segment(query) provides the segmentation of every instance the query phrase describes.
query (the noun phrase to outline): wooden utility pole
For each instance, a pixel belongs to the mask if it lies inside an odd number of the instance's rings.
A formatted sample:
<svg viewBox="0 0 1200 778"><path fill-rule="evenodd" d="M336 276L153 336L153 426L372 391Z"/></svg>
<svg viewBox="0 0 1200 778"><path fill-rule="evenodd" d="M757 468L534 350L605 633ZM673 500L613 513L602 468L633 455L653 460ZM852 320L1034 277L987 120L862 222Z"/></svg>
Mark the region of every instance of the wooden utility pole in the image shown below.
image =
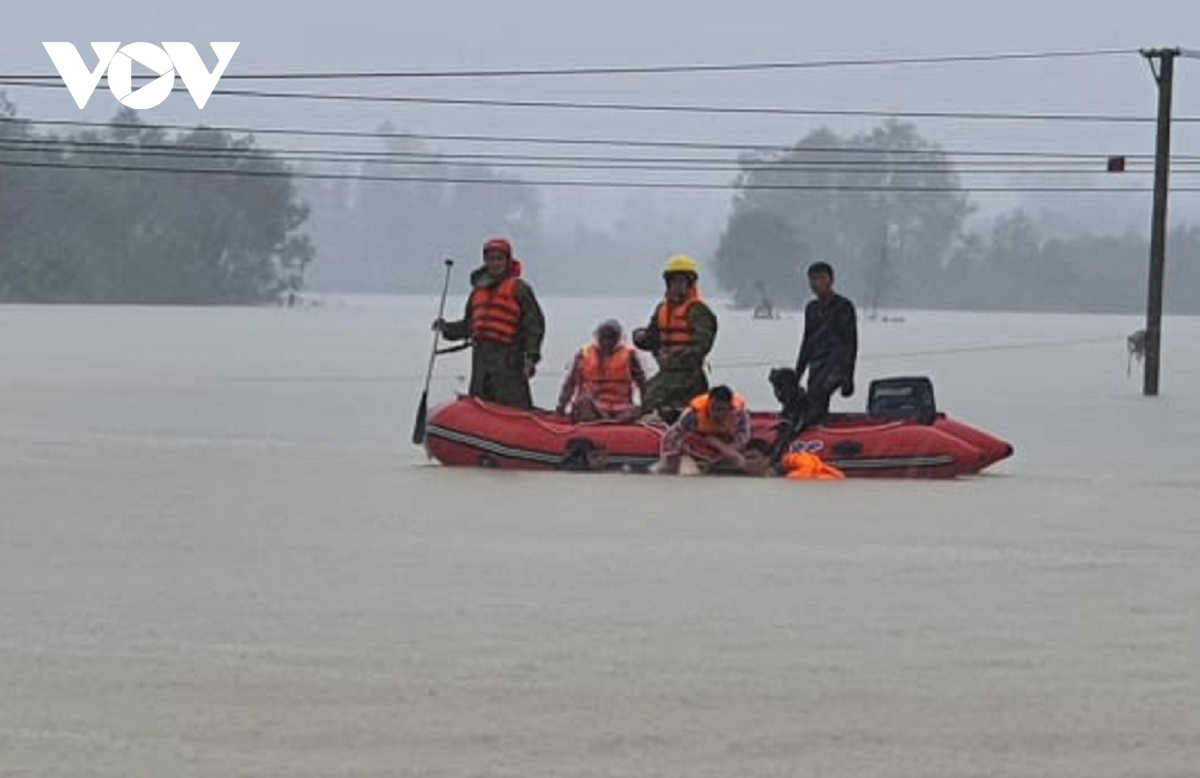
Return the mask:
<svg viewBox="0 0 1200 778"><path fill-rule="evenodd" d="M1168 49L1148 49L1141 52L1148 60L1158 86L1158 108L1148 293L1145 338L1144 382L1143 395L1157 396L1159 389L1161 342L1161 329L1167 226L1167 216L1173 81L1175 60L1181 53L1180 48Z"/></svg>

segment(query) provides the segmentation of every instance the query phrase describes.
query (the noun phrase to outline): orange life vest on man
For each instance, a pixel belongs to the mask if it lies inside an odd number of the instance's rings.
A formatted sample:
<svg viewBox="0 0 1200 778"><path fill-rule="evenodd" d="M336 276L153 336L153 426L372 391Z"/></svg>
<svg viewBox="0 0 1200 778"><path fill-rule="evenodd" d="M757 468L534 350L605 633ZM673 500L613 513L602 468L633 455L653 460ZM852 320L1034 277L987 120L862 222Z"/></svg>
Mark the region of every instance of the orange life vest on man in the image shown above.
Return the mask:
<svg viewBox="0 0 1200 778"><path fill-rule="evenodd" d="M628 409L633 405L632 350L624 345L618 345L611 355L603 357L595 344L590 344L582 349L580 392L588 394L600 409L607 412L614 412Z"/></svg>
<svg viewBox="0 0 1200 778"><path fill-rule="evenodd" d="M470 296L471 316L471 334L475 340L511 345L516 342L520 329L522 310L520 303L516 297L516 292L522 268L518 259L510 260L509 272L502 281L488 288L476 288Z"/></svg>
<svg viewBox="0 0 1200 778"><path fill-rule="evenodd" d="M663 350L689 346L694 342L695 336L689 318L690 309L701 300L698 290L693 286L684 302L673 306L666 298L660 303L656 312L656 320L660 336L660 346Z"/></svg>
<svg viewBox="0 0 1200 778"><path fill-rule="evenodd" d="M724 425L718 425L713 418L711 412L711 397L707 394L701 395L692 400L689 406L695 417L696 421L695 432L702 435L717 435L728 436L733 434L736 428L738 414L746 408L746 401L740 394L734 393L731 406L732 412Z"/></svg>

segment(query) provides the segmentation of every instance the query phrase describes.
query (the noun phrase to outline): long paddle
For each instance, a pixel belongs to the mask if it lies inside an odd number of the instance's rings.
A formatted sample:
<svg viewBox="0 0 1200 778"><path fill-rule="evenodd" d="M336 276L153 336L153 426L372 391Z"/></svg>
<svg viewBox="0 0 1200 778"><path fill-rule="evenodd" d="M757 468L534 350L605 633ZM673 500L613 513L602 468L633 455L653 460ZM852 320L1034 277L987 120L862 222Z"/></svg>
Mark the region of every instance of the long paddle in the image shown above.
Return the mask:
<svg viewBox="0 0 1200 778"><path fill-rule="evenodd" d="M412 441L416 446L424 443L426 435L426 424L428 397L429 390L436 357L438 353L437 347L441 329L435 329L425 382L413 428ZM445 277L438 310L438 320L443 318L453 260L448 258L444 260L445 266Z"/></svg>

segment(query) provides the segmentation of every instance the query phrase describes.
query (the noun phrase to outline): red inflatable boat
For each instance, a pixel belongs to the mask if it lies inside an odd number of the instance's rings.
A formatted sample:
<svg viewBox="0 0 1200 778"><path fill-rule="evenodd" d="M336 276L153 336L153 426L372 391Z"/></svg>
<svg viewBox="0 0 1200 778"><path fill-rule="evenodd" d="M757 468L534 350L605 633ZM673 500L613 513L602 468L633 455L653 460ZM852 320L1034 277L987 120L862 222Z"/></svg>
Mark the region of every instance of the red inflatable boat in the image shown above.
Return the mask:
<svg viewBox="0 0 1200 778"><path fill-rule="evenodd" d="M446 465L493 467L511 469L584 469L577 460L600 451L603 467L645 469L657 461L665 426L650 422L574 424L564 417L542 411L521 411L461 396L430 411L425 443L428 454ZM789 445L791 451L810 451L851 476L948 478L977 473L1014 453L1011 444L924 406L925 414L907 408L903 414L883 403L872 403L872 414L832 414L824 424L804 430ZM754 413L753 417L754 439L768 445L775 440L779 413Z"/></svg>

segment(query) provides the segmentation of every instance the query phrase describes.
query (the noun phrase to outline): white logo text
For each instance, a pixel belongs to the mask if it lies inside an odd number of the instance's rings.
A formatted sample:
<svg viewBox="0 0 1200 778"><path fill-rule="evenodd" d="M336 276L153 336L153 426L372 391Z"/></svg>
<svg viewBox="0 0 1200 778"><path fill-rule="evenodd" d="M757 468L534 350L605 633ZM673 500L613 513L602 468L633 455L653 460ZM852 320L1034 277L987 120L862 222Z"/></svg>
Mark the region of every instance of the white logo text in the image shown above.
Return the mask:
<svg viewBox="0 0 1200 778"><path fill-rule="evenodd" d="M140 110L152 108L161 104L173 91L176 72L198 107L202 109L210 97L239 45L235 42L214 42L209 44L219 61L212 72L207 69L193 44L184 42L164 42L161 47L145 42L130 43L122 47L119 42L92 42L91 46L99 61L94 70L88 68L74 45L68 42L43 42L44 46L80 110L85 107L107 68L109 90L124 106ZM159 76L135 91L132 84L132 66L135 61Z"/></svg>

